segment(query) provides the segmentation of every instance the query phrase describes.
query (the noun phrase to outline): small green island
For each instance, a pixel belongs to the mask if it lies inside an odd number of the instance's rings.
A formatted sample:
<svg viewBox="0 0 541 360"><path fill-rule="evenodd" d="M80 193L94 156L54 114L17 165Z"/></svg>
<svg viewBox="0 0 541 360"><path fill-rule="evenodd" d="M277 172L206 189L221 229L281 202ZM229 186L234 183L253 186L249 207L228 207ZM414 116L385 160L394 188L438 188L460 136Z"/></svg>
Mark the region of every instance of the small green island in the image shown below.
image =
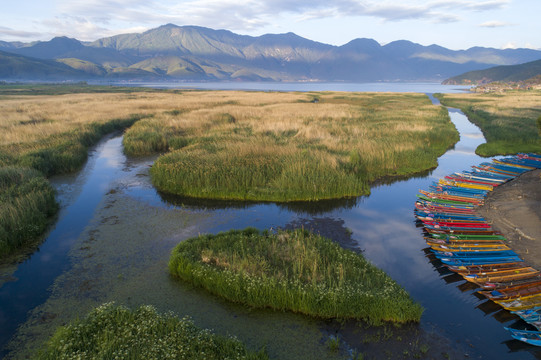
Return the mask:
<svg viewBox="0 0 541 360"><path fill-rule="evenodd" d="M199 328L187 317L181 319L171 314L160 314L151 306L142 306L133 310L109 302L93 310L83 319L74 321L68 325L58 328L55 333L35 358L41 360L76 359L151 359L229 359L264 360L269 358L263 351L257 352L248 350L245 345L235 338L216 335L208 330Z"/></svg>
<svg viewBox="0 0 541 360"><path fill-rule="evenodd" d="M173 250L169 264L170 272L187 282L231 301L255 307L292 311L320 318L358 319L373 324L385 322L402 323L419 321L423 311L422 307L411 298L408 293L384 272L374 266L361 255L344 249L330 240L302 229L272 232L248 228L243 230L233 230L215 235L203 235L183 241Z"/></svg>

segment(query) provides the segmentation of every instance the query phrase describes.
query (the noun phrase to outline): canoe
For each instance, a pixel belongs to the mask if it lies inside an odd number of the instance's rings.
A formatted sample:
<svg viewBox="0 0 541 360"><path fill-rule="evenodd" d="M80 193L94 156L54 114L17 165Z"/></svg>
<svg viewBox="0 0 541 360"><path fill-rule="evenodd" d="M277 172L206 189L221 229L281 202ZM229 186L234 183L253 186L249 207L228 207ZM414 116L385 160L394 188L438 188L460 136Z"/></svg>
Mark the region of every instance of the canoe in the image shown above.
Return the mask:
<svg viewBox="0 0 541 360"><path fill-rule="evenodd" d="M454 181L441 179L437 182L442 185L446 185L450 186L459 187L478 190L491 191L493 190L493 186L487 185L478 184L474 184L457 181Z"/></svg>
<svg viewBox="0 0 541 360"><path fill-rule="evenodd" d="M475 205L469 202L463 201L452 200L439 198L432 198L421 194L417 194L416 196L421 200L419 201L427 202L431 204L439 205L456 207L473 209Z"/></svg>
<svg viewBox="0 0 541 360"><path fill-rule="evenodd" d="M428 225L436 226L437 225L445 227L445 226L456 227L460 227L481 228L491 228L491 225L486 223L487 222L471 221L450 221L430 220L425 220L421 223Z"/></svg>
<svg viewBox="0 0 541 360"><path fill-rule="evenodd" d="M478 265L462 266L447 266L450 270L458 273L464 276L466 274L481 274L505 270L519 269L523 268L530 267L526 265L521 261L514 263L498 263Z"/></svg>
<svg viewBox="0 0 541 360"><path fill-rule="evenodd" d="M512 250L507 246L502 244L490 245L461 245L439 244L428 244L433 250L443 252L449 251L450 252L465 252L470 251L470 252L474 251L482 253L492 251L503 251Z"/></svg>
<svg viewBox="0 0 541 360"><path fill-rule="evenodd" d="M491 181L485 180L486 181L480 180L470 179L463 177L455 175L447 175L449 176L445 176L445 179L452 181L457 181L474 184L478 184L490 186L494 187L498 186L502 183L498 182Z"/></svg>
<svg viewBox="0 0 541 360"><path fill-rule="evenodd" d="M491 257L475 258L467 259L469 258L438 258L444 265L459 266L464 266L479 265L499 263L501 264L508 263L513 263L523 261L520 257L516 256L512 256L508 257L499 257L495 258Z"/></svg>
<svg viewBox="0 0 541 360"><path fill-rule="evenodd" d="M496 164L500 164L509 167L513 167L517 168L521 170L528 171L533 170L537 168L536 165L538 164L533 163L532 160L515 158L516 159L506 158L504 159L496 160L498 159L493 160Z"/></svg>
<svg viewBox="0 0 541 360"><path fill-rule="evenodd" d="M455 172L454 174L457 176L468 179L485 181L496 182L501 184L506 183L507 179L487 176L475 175L463 172L464 173Z"/></svg>
<svg viewBox="0 0 541 360"><path fill-rule="evenodd" d="M506 240L505 236L499 235L477 235L473 234L473 235L450 234L439 234L433 233L430 237L437 239L443 239L451 241L454 240L496 240L494 239L501 240Z"/></svg>
<svg viewBox="0 0 541 360"><path fill-rule="evenodd" d="M480 198L475 198L463 196L445 194L445 193L434 192L430 192L422 190L419 190L419 192L429 199L433 199L448 200L464 202L468 203L472 203L476 205L483 204L484 200Z"/></svg>
<svg viewBox="0 0 541 360"><path fill-rule="evenodd" d="M441 229L443 228L438 229L426 227L424 227L425 231L430 234L447 234L451 235L452 234L457 235L455 234L462 235L501 235L500 233L492 230L470 230L448 229Z"/></svg>
<svg viewBox="0 0 541 360"><path fill-rule="evenodd" d="M489 290L500 289L509 289L517 286L521 286L532 285L537 282L541 282L541 273L537 271L534 271L530 273L525 272L521 274L513 274L509 275L502 281L489 281L482 283L478 284L485 289ZM499 277L495 277L491 277L494 279Z"/></svg>
<svg viewBox="0 0 541 360"><path fill-rule="evenodd" d="M523 310L534 307L541 306L541 294L534 294L536 295L527 296L520 298L514 299L492 300L496 303L503 307L504 309L512 311Z"/></svg>
<svg viewBox="0 0 541 360"><path fill-rule="evenodd" d="M514 314L519 316L524 320L528 322L536 322L541 321L541 307L535 307L524 310L514 311L511 312Z"/></svg>
<svg viewBox="0 0 541 360"><path fill-rule="evenodd" d="M491 258L496 260L500 258L514 257L518 257L518 254L511 250L487 251L482 252L476 251L466 251L458 252L442 251L438 251L431 249L437 258L448 258L471 259L487 259Z"/></svg>
<svg viewBox="0 0 541 360"><path fill-rule="evenodd" d="M539 331L525 330L511 329L513 328L503 327L507 330L510 331L512 337L517 340L525 342L531 345L540 346L541 346L541 332Z"/></svg>
<svg viewBox="0 0 541 360"><path fill-rule="evenodd" d="M539 281L529 284L522 284L511 287L505 289L483 290L477 292L492 300L497 299L512 299L539 294L541 294L541 281Z"/></svg>

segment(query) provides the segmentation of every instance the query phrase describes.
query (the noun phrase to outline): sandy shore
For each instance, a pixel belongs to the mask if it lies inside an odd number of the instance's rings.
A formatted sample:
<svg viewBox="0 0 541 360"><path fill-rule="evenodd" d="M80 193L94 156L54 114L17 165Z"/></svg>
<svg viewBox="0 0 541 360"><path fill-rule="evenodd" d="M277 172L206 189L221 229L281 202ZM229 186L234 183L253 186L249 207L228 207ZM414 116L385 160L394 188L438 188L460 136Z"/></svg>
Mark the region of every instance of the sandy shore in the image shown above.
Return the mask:
<svg viewBox="0 0 541 360"><path fill-rule="evenodd" d="M527 262L537 269L541 269L541 169L525 173L516 179L498 187L486 197L485 206L479 207L478 212L488 220L493 222L493 227L501 232L509 241L510 247L516 252Z"/></svg>

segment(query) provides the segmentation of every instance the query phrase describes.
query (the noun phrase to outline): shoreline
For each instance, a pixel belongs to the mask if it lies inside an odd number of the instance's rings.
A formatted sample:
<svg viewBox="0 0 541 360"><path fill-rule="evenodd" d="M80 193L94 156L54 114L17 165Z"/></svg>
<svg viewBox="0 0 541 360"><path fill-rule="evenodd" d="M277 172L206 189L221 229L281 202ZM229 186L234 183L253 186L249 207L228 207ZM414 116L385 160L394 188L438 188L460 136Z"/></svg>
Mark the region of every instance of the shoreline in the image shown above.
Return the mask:
<svg viewBox="0 0 541 360"><path fill-rule="evenodd" d="M515 179L497 187L486 196L484 205L478 208L477 212L493 225L494 229L500 231L506 238L511 248L525 261L537 269L541 269L541 168L523 174Z"/></svg>

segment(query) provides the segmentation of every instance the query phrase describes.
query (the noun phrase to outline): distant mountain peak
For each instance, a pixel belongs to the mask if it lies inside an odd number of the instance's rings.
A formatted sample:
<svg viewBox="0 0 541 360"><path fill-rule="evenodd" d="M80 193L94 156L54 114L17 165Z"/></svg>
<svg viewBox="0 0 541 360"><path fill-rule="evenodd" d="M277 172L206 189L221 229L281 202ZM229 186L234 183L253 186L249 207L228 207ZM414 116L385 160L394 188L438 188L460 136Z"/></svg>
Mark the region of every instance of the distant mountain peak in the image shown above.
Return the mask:
<svg viewBox="0 0 541 360"><path fill-rule="evenodd" d="M341 46L330 45L307 39L292 32L254 36L236 34L228 30L219 30L191 25L181 26L170 23L141 33L122 34L100 39L90 43L82 43L76 39L63 36L54 38L49 41L23 44L0 42L0 48L19 55L50 60L58 59L68 66L99 75L125 78L150 76L154 78L171 79L231 80L240 78L253 79L269 79L285 81L311 80L360 82L371 81L435 81L469 71L482 69L497 65L523 63L541 58L541 51L523 49L511 50L501 50L478 47L466 50L455 51L436 45L425 46L406 40L397 40L383 46L373 39L357 38Z"/></svg>

